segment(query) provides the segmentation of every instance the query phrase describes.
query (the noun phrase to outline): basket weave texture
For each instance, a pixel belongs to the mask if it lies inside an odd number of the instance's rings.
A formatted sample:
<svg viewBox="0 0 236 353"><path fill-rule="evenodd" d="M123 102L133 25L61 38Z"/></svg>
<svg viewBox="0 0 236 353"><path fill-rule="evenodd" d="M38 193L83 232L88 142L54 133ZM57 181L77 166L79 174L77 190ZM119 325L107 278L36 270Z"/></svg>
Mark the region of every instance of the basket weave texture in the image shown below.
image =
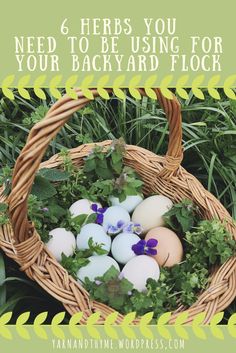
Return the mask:
<svg viewBox="0 0 236 353"><path fill-rule="evenodd" d="M43 120L38 123L32 128L25 145L15 165L13 176L11 195L6 199L3 195L3 186L1 191L0 202L6 201L9 205L10 223L0 228L0 245L7 255L15 260L31 279L35 281L50 294L61 302L71 315L80 311L84 312L82 323L94 312L99 311L101 315L98 323L104 323L106 317L115 310L97 301L91 300L87 291L69 275L46 248L33 224L27 219L27 200L36 174L39 168L58 168L62 163L60 156L55 155L45 162L41 163L44 154L50 142L74 112L82 108L90 102L79 89L76 89L77 101L66 95L53 105ZM204 219L218 219L225 222L227 230L236 238L236 227L228 212L218 200L202 186L200 182L180 165L183 157L182 142L182 130L181 107L176 98L169 100L162 95L159 89L154 89L158 100L166 115L169 126L169 141L167 155L159 156L143 148L131 145L126 146L125 164L135 169L144 182L144 195L154 193L166 195L174 202L178 202L185 198L191 199L199 208L201 214ZM196 315L202 312L206 312L205 323L209 322L213 315L227 307L236 296L236 258L232 257L219 268L213 270L207 289L199 294L198 300L189 309L180 305L172 315L169 323L173 323L179 312L188 310L188 317L184 323L190 323ZM83 160L93 148L94 144L85 144L69 151L74 164L79 167L83 165ZM110 145L112 141L106 141L96 144L105 147ZM98 95L97 89L91 89L95 99ZM122 322L123 316L119 313L117 323ZM145 95L144 89L139 89L141 95Z"/></svg>

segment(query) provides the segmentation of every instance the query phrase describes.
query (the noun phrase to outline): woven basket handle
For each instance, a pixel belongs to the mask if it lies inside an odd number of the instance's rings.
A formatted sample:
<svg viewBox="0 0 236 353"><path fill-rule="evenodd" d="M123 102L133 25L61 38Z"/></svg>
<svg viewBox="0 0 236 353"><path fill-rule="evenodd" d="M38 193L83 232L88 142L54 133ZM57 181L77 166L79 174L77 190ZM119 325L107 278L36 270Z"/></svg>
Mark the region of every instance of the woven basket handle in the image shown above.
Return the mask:
<svg viewBox="0 0 236 353"><path fill-rule="evenodd" d="M15 241L16 244L20 243L29 238L33 233L35 229L28 219L27 214L27 200L38 169L42 160L44 154L50 142L56 135L73 113L82 108L91 101L78 89L76 88L77 100L72 99L66 95L56 102L50 109L43 120L36 124L32 129L29 135L25 146L21 152L16 162L13 174L11 195L9 197L9 208L11 223L13 228ZM166 114L169 124L169 143L163 170L160 173L162 177L169 178L178 168L182 159L182 125L180 105L175 97L170 100L164 97L159 89L154 89L161 106ZM95 98L99 95L96 89L92 89L91 91ZM144 89L139 89L141 95L146 96ZM108 89L109 92L113 91Z"/></svg>

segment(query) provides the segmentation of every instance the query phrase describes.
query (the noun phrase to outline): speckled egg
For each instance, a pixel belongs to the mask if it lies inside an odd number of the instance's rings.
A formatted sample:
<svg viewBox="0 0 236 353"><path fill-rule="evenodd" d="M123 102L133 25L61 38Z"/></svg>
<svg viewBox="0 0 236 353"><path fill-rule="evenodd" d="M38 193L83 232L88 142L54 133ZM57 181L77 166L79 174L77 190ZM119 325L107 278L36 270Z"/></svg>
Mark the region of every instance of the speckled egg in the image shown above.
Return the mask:
<svg viewBox="0 0 236 353"><path fill-rule="evenodd" d="M110 196L109 199L113 207L114 206L119 206L123 208L129 212L130 213L142 202L143 198L141 195L128 195L124 201L120 202L118 197Z"/></svg>
<svg viewBox="0 0 236 353"><path fill-rule="evenodd" d="M171 230L167 228L163 227L156 227L148 232L145 238L145 240L152 238L156 239L158 242L156 249L157 249L157 254L153 256L159 265L159 266L170 267L181 262L183 257L183 247L181 242L177 235Z"/></svg>
<svg viewBox="0 0 236 353"><path fill-rule="evenodd" d="M87 199L82 199L77 201L70 206L69 210L73 218L79 215L84 214L90 215L90 214L94 213L92 209L91 210L91 205L93 204L97 204L99 208L102 207L100 203L96 203L91 201Z"/></svg>
<svg viewBox="0 0 236 353"><path fill-rule="evenodd" d="M123 267L122 272L123 276L127 279L133 284L134 288L141 292L146 290L146 282L148 278L151 278L157 281L159 278L160 274L160 270L158 265L156 261L152 257L145 255L140 255L135 257L134 257Z"/></svg>
<svg viewBox="0 0 236 353"><path fill-rule="evenodd" d="M50 251L59 262L61 261L61 254L63 253L67 256L72 256L76 247L76 242L74 234L70 231L68 231L64 228L57 228L50 231L49 234L51 237L49 241L45 244L46 248Z"/></svg>
<svg viewBox="0 0 236 353"><path fill-rule="evenodd" d="M77 273L77 277L79 281L84 281L85 277L87 277L92 281L97 277L103 276L106 271L108 271L111 266L114 266L117 270L121 271L118 264L114 259L110 257L105 255L100 255L102 256L92 256L88 258L90 262L89 263L89 264L81 268L80 269Z"/></svg>
<svg viewBox="0 0 236 353"><path fill-rule="evenodd" d="M111 237L107 235L103 227L100 225L92 223L91 223L84 225L81 229L80 233L77 236L76 243L77 241L77 248L80 250L88 249L89 247L88 242L90 237L91 238L92 238L94 243L101 244L102 244L101 248L109 252L111 247ZM96 253L93 254L96 255Z"/></svg>
<svg viewBox="0 0 236 353"><path fill-rule="evenodd" d="M137 243L140 239L136 234L123 232L117 235L114 240L113 240L111 249L112 255L116 261L117 261L121 264L126 264L129 260L135 256L136 256L133 250L132 251L132 246Z"/></svg>
<svg viewBox="0 0 236 353"><path fill-rule="evenodd" d="M111 206L105 211L103 221L103 226L106 232L107 231L109 230L109 227L115 227L119 228L119 223L126 224L130 222L130 216L128 212L123 208L119 206ZM117 234L119 231L118 229Z"/></svg>
<svg viewBox="0 0 236 353"><path fill-rule="evenodd" d="M164 196L160 195L155 195L147 198L142 201L135 209L132 216L132 221L135 223L140 223L143 229L144 234L148 232L149 230L158 226L163 226L164 224L163 216L173 205L172 201L168 198Z"/></svg>

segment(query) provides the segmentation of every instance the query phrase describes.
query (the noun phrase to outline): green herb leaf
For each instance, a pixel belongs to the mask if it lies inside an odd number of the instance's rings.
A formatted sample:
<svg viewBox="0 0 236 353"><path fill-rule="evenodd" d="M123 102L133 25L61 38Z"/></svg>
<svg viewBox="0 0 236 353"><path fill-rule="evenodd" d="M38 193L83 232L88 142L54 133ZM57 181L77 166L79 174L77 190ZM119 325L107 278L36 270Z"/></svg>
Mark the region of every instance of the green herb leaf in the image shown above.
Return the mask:
<svg viewBox="0 0 236 353"><path fill-rule="evenodd" d="M165 224L180 234L182 234L188 231L196 224L199 219L199 217L197 214L197 209L194 205L191 200L187 199L185 199L181 202L173 205L173 206L163 217L165 221Z"/></svg>
<svg viewBox="0 0 236 353"><path fill-rule="evenodd" d="M77 253L76 252L74 256L67 256L63 253L62 252L62 257L61 264L68 272L70 274L76 279L77 279L77 273L79 270L81 268L87 265L90 261L86 257L82 257L81 254Z"/></svg>
<svg viewBox="0 0 236 353"><path fill-rule="evenodd" d="M3 213L7 211L8 207L9 206L5 203L0 203L0 213Z"/></svg>
<svg viewBox="0 0 236 353"><path fill-rule="evenodd" d="M39 175L38 174L35 178L35 180L32 189L31 194L35 195L40 200L46 200L51 198L57 194L56 188L46 179L43 177Z"/></svg>
<svg viewBox="0 0 236 353"><path fill-rule="evenodd" d="M109 252L101 247L105 244L100 244L93 242L93 238L91 236L88 241L88 245L90 250L91 250L91 256L94 252L95 253L98 255L103 255L108 253Z"/></svg>
<svg viewBox="0 0 236 353"><path fill-rule="evenodd" d="M108 270L103 276L97 277L95 281L91 281L87 278L85 279L84 286L89 292L92 298L103 302L111 306L117 310L122 310L127 302L129 297L129 292L133 289L133 285L125 278L119 279L119 272L113 265Z"/></svg>
<svg viewBox="0 0 236 353"><path fill-rule="evenodd" d="M48 168L44 168L39 170L38 175L40 175L46 179L52 182L64 181L69 179L70 177L70 173L58 169L52 168L46 169Z"/></svg>

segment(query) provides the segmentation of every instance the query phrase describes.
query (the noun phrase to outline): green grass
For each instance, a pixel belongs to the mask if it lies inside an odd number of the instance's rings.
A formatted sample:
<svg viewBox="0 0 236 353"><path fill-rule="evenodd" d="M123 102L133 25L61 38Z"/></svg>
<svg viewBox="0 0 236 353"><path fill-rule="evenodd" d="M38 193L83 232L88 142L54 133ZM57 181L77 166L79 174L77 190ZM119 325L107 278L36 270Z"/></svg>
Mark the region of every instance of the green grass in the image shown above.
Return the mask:
<svg viewBox="0 0 236 353"><path fill-rule="evenodd" d="M222 91L220 101L215 100L205 93L206 99L202 101L193 96L190 90L188 100L180 99L182 106L184 159L182 164L187 170L198 178L205 187L217 197L236 220L236 102L225 97ZM113 97L108 101L98 99L76 114L72 118L63 128L48 149L45 160L59 151L63 147L72 148L87 142L118 138L122 136L128 144L134 144L150 150L158 154L163 154L167 151L168 135L168 126L163 112L152 100L144 98L140 101L136 101L128 96L125 102ZM25 142L28 133L33 124L42 118L49 107L53 104L54 100L46 90L47 100L41 101L30 92L33 98L29 101L22 98L15 92L14 102L0 95L0 169L8 164L12 168ZM0 260L0 282L4 278L16 277L20 280L12 279L0 286L0 312L13 309L16 314L25 310L30 310L35 314L43 310L48 310L52 313L63 309L60 305L44 293L36 284L32 284L23 274L19 274L17 266L10 261L11 265L5 273L4 266L10 262L3 254ZM226 314L226 318L236 308L233 303Z"/></svg>

